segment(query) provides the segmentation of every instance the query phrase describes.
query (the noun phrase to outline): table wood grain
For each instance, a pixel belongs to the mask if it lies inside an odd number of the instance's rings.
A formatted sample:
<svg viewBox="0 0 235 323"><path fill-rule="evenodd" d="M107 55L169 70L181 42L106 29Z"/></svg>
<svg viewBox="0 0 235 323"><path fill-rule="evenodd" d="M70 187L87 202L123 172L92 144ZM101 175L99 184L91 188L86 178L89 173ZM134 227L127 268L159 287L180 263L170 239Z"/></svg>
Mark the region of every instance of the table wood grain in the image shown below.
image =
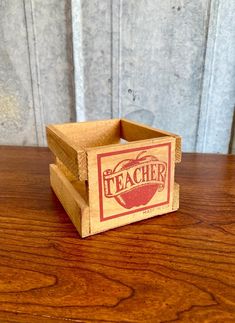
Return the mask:
<svg viewBox="0 0 235 323"><path fill-rule="evenodd" d="M181 186L180 210L174 213L147 220L84 239L80 238L50 187L48 165L53 159L47 148L29 148L1 147L0 152L0 322L175 322L235 322L235 156L218 155L184 154L182 163L177 168L176 178Z"/></svg>

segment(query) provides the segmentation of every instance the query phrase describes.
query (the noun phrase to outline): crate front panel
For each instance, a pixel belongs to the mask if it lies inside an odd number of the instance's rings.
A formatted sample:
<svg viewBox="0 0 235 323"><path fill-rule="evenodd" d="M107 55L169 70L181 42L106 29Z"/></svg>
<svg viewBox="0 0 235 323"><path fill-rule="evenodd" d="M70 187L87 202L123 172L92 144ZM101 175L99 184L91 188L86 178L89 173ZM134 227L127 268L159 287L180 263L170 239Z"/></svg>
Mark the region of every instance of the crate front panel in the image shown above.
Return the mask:
<svg viewBox="0 0 235 323"><path fill-rule="evenodd" d="M175 139L171 137L164 139L153 139L130 144L120 145L93 150L88 152L88 168L90 217L91 229L92 233L99 232L160 214L166 213L172 211L172 207L174 184L175 152Z"/></svg>

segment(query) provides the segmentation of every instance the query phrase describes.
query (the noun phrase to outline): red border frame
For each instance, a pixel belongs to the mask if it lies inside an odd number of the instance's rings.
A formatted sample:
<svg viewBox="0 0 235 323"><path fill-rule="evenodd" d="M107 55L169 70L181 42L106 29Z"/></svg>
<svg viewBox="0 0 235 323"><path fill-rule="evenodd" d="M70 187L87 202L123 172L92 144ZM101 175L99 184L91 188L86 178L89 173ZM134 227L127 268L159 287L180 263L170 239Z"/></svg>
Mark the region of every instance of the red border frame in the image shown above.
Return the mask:
<svg viewBox="0 0 235 323"><path fill-rule="evenodd" d="M110 152L99 154L97 154L98 175L99 191L99 195L100 215L100 221L102 222L111 219L137 212L152 208L157 206L161 206L169 203L170 197L171 172L171 142L168 143L160 144L143 147L133 148L118 151ZM167 200L164 202L159 203L154 205L148 206L133 210L113 215L106 217L104 217L103 210L103 193L102 195L103 189L102 184L101 163L101 158L114 155L127 153L142 150L151 149L156 147L160 147L163 146L168 146L168 185Z"/></svg>

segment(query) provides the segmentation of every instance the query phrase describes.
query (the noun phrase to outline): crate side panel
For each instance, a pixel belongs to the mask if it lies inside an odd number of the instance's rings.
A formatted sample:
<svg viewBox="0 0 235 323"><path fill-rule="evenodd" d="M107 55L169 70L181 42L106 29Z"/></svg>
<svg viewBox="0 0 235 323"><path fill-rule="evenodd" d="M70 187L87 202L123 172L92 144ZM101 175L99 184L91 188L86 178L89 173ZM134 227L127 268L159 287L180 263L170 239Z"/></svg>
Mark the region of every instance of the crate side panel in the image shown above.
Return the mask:
<svg viewBox="0 0 235 323"><path fill-rule="evenodd" d="M51 128L47 127L46 131L47 135L47 141L49 149L53 152L53 154L61 160L72 173L76 176L78 175L78 168L77 157L78 153L62 138L60 138L60 136L54 132L53 128Z"/></svg>
<svg viewBox="0 0 235 323"><path fill-rule="evenodd" d="M83 210L88 208L85 202L76 190L68 180L59 169L56 165L50 165L50 177L51 185L56 195L60 201L80 235L82 235L82 226L81 228L82 221L81 219L83 215Z"/></svg>
<svg viewBox="0 0 235 323"><path fill-rule="evenodd" d="M76 181L77 179L77 177L70 171L68 167L66 167L64 163L57 157L56 158L56 164L57 166L64 174L70 182L72 181Z"/></svg>
<svg viewBox="0 0 235 323"><path fill-rule="evenodd" d="M88 186L87 181L78 181L78 180L63 163L57 158L56 159L56 165L59 169L66 177L67 179L80 194L81 196L88 205Z"/></svg>
<svg viewBox="0 0 235 323"><path fill-rule="evenodd" d="M175 160L175 138L169 137L161 139L151 139L143 143L137 142L115 147L106 147L102 149L92 150L88 152L88 165L89 197L91 228L92 233L100 232L126 224L134 222L160 214L171 212L173 207L174 178Z"/></svg>

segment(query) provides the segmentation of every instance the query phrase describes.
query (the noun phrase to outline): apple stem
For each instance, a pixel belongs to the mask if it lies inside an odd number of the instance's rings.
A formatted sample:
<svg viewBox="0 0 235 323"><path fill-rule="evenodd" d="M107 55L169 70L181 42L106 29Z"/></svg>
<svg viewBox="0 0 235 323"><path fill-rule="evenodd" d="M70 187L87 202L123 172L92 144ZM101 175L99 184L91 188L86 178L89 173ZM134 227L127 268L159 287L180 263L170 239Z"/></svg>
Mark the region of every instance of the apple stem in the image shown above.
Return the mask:
<svg viewBox="0 0 235 323"><path fill-rule="evenodd" d="M147 151L143 151L141 152L137 155L136 159L140 159L140 156L145 153L147 153Z"/></svg>

